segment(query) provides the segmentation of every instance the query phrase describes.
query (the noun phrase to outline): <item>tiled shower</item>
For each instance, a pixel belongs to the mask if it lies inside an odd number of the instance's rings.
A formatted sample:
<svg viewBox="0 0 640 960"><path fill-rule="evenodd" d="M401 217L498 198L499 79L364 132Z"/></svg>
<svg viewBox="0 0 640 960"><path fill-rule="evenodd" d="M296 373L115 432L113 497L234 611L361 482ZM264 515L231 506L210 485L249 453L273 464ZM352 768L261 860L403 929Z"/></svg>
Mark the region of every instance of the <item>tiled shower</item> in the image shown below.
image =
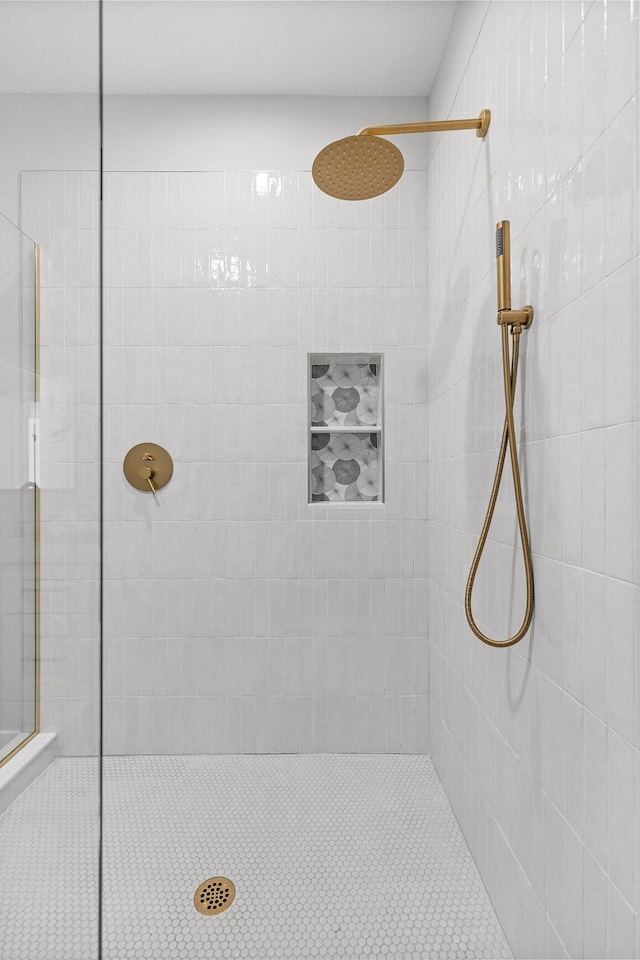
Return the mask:
<svg viewBox="0 0 640 960"><path fill-rule="evenodd" d="M414 351L427 301L421 265L426 249L426 171L409 171L399 191L356 210L318 192L305 171L105 174L105 368L106 492L105 553L106 753L158 753L425 752L427 740L426 555L415 564L415 543L424 541L426 525L426 431L425 354ZM308 503L309 357L320 350L339 356L385 351L385 502ZM122 452L146 436L168 448L180 466L180 483L167 486L161 514L154 499L138 497L122 480Z"/></svg>
<svg viewBox="0 0 640 960"><path fill-rule="evenodd" d="M39 247L39 402L28 414L38 436L37 459L15 472L0 499L0 530L14 531L19 489L39 488L39 727L24 748L0 767L0 957L4 960L191 960L198 957L421 958L640 958L640 698L639 615L640 343L638 316L638 0L503 0L449 3L184 3L184 24L209 5L222 25L233 7L284 18L333 16L347 34L352 14L444 17L434 79L419 96L323 91L321 95L174 91L124 90L116 25L140 21L161 48L161 19L173 4L23 2L4 0L6 81L0 72L0 211ZM465 583L485 512L505 414L496 308L495 225L511 220L513 304L534 304L534 323L523 335L515 419L535 573L535 614L528 636L509 650L494 650L475 639L464 618ZM399 184L377 199L348 203L322 194L309 171L319 148L367 124L475 117L483 107L493 112L486 139L464 132L393 138L406 157ZM478 622L494 637L517 630L524 604L522 557L508 467L473 599ZM46 88L18 76L9 39L27 49L45 23L50 42L82 49L82 81ZM164 446L173 459L173 478L155 497L126 483L122 458L135 444ZM235 883L235 899L222 916L203 917L193 908L197 884L219 875ZM19 688L19 662L4 657L10 619L1 619L0 698ZM7 270L0 272L3 355L16 287ZM15 542L0 555L4 583L16 583ZM48 885L41 911L26 905L24 891L33 882ZM33 653L23 648L24 688L33 683ZM102 75L96 54L102 15Z"/></svg>

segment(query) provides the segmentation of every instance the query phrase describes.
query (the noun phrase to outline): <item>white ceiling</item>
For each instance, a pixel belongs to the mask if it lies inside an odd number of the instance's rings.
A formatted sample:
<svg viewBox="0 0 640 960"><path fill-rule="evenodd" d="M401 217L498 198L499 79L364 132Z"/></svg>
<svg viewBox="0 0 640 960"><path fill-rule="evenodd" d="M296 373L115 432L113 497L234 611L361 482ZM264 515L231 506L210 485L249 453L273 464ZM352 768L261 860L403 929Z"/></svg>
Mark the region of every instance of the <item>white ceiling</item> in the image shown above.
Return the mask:
<svg viewBox="0 0 640 960"><path fill-rule="evenodd" d="M158 94L412 96L427 96L439 63L456 5L455 0L104 0L104 88L106 94ZM0 92L96 92L98 73L98 6L95 0L0 0Z"/></svg>

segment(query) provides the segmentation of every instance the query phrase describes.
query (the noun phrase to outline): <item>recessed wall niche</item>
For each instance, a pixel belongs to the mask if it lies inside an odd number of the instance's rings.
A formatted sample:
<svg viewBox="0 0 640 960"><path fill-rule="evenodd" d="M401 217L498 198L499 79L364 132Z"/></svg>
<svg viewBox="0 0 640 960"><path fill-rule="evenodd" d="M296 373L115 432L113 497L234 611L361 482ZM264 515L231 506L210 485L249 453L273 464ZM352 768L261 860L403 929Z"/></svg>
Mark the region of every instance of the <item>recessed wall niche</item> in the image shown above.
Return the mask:
<svg viewBox="0 0 640 960"><path fill-rule="evenodd" d="M309 354L308 362L309 432L308 469L309 481L309 502L359 503L383 501L383 470L382 385L383 367L381 354L327 354Z"/></svg>

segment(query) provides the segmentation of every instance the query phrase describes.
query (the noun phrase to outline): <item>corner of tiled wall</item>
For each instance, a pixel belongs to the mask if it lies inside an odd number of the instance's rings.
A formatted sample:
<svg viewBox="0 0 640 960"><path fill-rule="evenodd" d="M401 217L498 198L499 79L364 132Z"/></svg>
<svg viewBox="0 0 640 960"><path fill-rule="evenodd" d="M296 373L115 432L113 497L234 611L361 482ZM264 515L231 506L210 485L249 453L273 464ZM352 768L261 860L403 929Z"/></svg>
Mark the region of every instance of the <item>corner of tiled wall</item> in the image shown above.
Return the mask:
<svg viewBox="0 0 640 960"><path fill-rule="evenodd" d="M432 754L515 953L520 957L628 957L640 955L640 723L638 636L639 591L637 490L639 478L638 195L638 3L637 2L489 3L473 40L462 76L448 72L446 51L431 101L432 115L469 115L490 106L493 120L484 145L441 137L429 168L429 363L430 721ZM505 652L483 646L466 627L463 600L466 578L486 507L504 415L495 301L494 226L500 219L511 219L514 306L532 302L537 315L525 338L518 397L520 447L536 579L536 616L527 639ZM514 503L507 476L473 600L480 620L495 637L519 625L523 603L521 559L516 543ZM449 43L461 43L476 12L461 4Z"/></svg>

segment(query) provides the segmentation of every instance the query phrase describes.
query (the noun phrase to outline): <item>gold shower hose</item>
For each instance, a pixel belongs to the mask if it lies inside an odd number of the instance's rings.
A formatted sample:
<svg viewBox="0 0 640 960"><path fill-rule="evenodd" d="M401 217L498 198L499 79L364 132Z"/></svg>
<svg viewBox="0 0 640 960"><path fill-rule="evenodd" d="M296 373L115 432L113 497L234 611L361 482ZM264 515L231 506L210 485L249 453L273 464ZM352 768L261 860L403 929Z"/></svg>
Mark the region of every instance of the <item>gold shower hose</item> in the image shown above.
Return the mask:
<svg viewBox="0 0 640 960"><path fill-rule="evenodd" d="M483 526L470 570L465 593L465 610L468 623L475 635L483 642L494 647L506 647L516 644L524 637L529 628L533 614L534 590L532 560L523 502L513 414L519 355L519 345L522 326L520 322L511 323L504 315L511 313L515 319L515 313L504 311L501 315L503 372L506 413L495 477ZM521 627L514 635L505 640L495 640L485 635L476 624L472 610L472 595L474 583L492 521L499 491L505 462L507 445L509 446L519 531L522 544L526 583L526 608ZM508 326L512 329L513 347L510 361L509 338Z"/></svg>

